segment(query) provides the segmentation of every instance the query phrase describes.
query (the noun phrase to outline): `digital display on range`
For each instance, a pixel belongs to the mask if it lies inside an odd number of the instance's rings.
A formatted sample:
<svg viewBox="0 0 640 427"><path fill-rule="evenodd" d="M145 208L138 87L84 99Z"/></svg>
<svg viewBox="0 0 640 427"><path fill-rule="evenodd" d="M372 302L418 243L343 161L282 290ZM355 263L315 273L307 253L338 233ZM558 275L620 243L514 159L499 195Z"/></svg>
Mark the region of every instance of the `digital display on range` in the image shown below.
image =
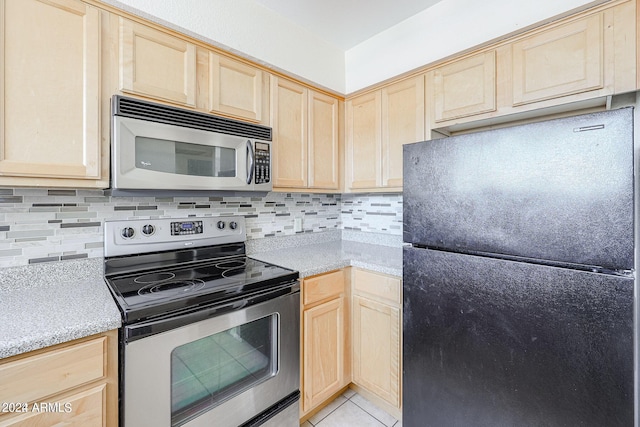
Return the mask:
<svg viewBox="0 0 640 427"><path fill-rule="evenodd" d="M171 222L171 235L179 235L202 234L203 232L203 221L189 221L187 222Z"/></svg>

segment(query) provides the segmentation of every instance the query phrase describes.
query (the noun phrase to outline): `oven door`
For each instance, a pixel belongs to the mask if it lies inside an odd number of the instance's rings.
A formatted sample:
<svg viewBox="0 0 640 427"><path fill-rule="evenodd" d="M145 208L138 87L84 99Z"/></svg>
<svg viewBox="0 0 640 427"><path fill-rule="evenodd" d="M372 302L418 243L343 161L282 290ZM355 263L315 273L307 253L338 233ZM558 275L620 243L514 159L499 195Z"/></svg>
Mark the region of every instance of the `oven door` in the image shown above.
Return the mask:
<svg viewBox="0 0 640 427"><path fill-rule="evenodd" d="M271 190L270 183L255 185L255 141L242 137L113 115L112 146L112 188L118 190L174 190L178 189L191 190L246 190L267 191ZM269 146L269 142L258 142L262 146Z"/></svg>
<svg viewBox="0 0 640 427"><path fill-rule="evenodd" d="M141 331L169 330L123 344L124 350L121 418L125 427L148 426L239 426L279 403L292 401L291 396L299 392L299 285L297 281L285 294L280 289L278 297L264 301L264 295L259 299L263 302L241 308L233 308L251 301L237 301L231 305L201 310L179 317L125 327L125 336L140 336ZM290 426L298 426L297 415ZM298 411L297 398L291 405ZM195 318L200 319L190 324L190 318ZM183 326L173 327L186 322Z"/></svg>

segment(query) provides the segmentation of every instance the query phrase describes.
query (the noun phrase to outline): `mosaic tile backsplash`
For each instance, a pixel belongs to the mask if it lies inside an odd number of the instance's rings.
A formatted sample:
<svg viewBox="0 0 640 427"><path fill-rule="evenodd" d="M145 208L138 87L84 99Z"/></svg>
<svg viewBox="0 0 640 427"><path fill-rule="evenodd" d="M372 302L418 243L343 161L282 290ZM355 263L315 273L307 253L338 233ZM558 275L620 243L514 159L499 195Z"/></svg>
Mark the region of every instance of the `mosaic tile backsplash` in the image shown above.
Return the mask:
<svg viewBox="0 0 640 427"><path fill-rule="evenodd" d="M395 193L385 194L343 194L341 197L341 204L340 208L341 214L342 224L340 228L348 230L356 230L370 232L383 233L397 235L402 235L403 207L403 203L402 194Z"/></svg>
<svg viewBox="0 0 640 427"><path fill-rule="evenodd" d="M402 235L402 194L335 195L329 194L269 193L262 197L125 197L105 196L101 190L5 189L0 189L0 267L6 267L79 258L103 257L103 221L113 219L202 216L244 215L246 219L247 239L258 239L277 236L294 235L294 218L302 218L304 234L343 229Z"/></svg>

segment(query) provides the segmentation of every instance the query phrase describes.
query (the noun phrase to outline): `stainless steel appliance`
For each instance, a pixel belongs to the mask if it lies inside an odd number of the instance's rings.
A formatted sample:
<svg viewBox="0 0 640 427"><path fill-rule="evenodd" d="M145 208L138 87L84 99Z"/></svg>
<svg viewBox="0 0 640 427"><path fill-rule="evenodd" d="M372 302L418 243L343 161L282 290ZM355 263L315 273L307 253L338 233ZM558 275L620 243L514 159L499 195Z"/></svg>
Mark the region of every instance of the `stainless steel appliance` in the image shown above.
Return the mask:
<svg viewBox="0 0 640 427"><path fill-rule="evenodd" d="M112 190L171 190L212 191L223 190L263 192L271 191L271 150L272 130L268 127L120 96L114 96L112 100Z"/></svg>
<svg viewBox="0 0 640 427"><path fill-rule="evenodd" d="M635 208L633 109L628 108L404 145L404 241L410 245L404 247L403 420L404 426L634 426L634 369L637 365L634 355Z"/></svg>
<svg viewBox="0 0 640 427"><path fill-rule="evenodd" d="M299 305L300 291L297 272L249 258L245 254L245 225L243 217L191 217L180 219L140 219L105 222L105 279L123 315L120 349L120 425L125 427L152 426L252 426L262 425L299 426Z"/></svg>

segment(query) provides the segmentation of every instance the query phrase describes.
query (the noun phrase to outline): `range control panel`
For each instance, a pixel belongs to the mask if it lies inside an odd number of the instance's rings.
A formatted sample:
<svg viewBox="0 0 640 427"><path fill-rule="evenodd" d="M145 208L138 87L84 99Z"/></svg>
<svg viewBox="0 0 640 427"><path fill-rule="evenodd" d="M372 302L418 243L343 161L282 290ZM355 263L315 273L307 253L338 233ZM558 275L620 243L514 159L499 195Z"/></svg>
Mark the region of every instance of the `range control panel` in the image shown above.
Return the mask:
<svg viewBox="0 0 640 427"><path fill-rule="evenodd" d="M269 144L257 142L255 144L255 184L261 184L270 182L270 171L271 167L270 158L270 148Z"/></svg>
<svg viewBox="0 0 640 427"><path fill-rule="evenodd" d="M177 222L171 222L171 235L186 235L203 234L203 221L179 221Z"/></svg>
<svg viewBox="0 0 640 427"><path fill-rule="evenodd" d="M104 233L105 249L105 257L135 254L192 247L198 247L229 243L237 243L246 241L245 221L243 217L232 217L173 218L139 219L105 221Z"/></svg>

